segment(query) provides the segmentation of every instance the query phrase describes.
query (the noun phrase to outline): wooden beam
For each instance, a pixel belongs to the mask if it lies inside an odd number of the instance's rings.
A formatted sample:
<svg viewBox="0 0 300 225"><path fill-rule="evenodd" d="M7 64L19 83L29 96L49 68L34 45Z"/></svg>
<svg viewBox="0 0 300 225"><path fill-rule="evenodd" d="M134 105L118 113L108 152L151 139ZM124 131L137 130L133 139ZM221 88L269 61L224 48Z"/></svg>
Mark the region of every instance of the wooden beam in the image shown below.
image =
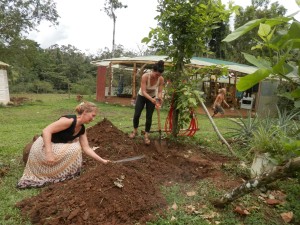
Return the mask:
<svg viewBox="0 0 300 225"><path fill-rule="evenodd" d="M109 66L109 85L108 96L111 96L112 95L111 91L112 93L112 86L113 74L112 67L112 63L110 63Z"/></svg>
<svg viewBox="0 0 300 225"><path fill-rule="evenodd" d="M132 78L132 98L135 99L136 99L136 74L137 70L136 63L134 63L133 73Z"/></svg>

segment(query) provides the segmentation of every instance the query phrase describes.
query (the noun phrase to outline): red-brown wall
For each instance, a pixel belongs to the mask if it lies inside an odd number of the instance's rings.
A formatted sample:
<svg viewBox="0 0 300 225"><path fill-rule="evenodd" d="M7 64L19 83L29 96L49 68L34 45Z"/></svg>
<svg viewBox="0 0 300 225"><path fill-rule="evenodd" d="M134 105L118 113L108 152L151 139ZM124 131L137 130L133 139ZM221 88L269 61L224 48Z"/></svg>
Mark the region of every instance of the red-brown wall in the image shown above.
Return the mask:
<svg viewBox="0 0 300 225"><path fill-rule="evenodd" d="M96 95L96 101L98 101L100 102L105 100L105 92L106 80L106 76L107 68L103 66L98 66L97 73L97 78Z"/></svg>

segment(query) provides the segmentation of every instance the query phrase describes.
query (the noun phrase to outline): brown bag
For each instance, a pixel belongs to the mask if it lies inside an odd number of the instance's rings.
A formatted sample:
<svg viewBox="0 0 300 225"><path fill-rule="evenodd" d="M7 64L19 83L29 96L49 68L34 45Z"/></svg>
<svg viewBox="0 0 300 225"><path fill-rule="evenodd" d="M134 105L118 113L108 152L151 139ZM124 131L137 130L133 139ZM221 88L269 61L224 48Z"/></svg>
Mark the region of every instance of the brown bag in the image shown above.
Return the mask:
<svg viewBox="0 0 300 225"><path fill-rule="evenodd" d="M40 135L35 135L32 140L31 142L30 142L24 147L23 152L23 160L24 164L26 164L28 159L29 154L32 146L35 141Z"/></svg>

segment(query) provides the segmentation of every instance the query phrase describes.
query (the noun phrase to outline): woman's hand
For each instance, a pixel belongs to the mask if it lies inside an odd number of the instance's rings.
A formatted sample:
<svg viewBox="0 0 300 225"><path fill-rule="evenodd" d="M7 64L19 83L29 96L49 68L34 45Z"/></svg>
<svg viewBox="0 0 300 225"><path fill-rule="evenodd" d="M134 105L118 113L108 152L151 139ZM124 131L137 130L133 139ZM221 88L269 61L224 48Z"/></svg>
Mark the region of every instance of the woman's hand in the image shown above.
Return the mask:
<svg viewBox="0 0 300 225"><path fill-rule="evenodd" d="M104 158L102 162L105 164L111 163L111 161L110 160L106 160Z"/></svg>
<svg viewBox="0 0 300 225"><path fill-rule="evenodd" d="M151 102L155 105L156 105L156 99L155 98L151 98Z"/></svg>
<svg viewBox="0 0 300 225"><path fill-rule="evenodd" d="M54 156L53 152L46 152L46 163L51 165L55 163L56 159L55 154Z"/></svg>
<svg viewBox="0 0 300 225"><path fill-rule="evenodd" d="M156 98L155 101L155 108L161 108L162 103L162 99L158 98Z"/></svg>

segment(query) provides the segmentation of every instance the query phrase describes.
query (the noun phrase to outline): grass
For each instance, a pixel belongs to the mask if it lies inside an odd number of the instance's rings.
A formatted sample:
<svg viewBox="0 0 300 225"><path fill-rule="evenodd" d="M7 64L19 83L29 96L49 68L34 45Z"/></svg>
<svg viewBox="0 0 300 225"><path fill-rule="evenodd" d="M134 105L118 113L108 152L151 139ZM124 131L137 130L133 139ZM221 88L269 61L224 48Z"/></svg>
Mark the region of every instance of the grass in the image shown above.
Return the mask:
<svg viewBox="0 0 300 225"><path fill-rule="evenodd" d="M22 152L23 148L32 138L36 134L40 134L42 129L47 125L57 119L60 115L65 114L73 113L73 110L78 103L75 96L48 94L41 95L30 94L22 95L14 95L14 97L26 97L30 100L23 104L12 107L0 107L0 169L5 167L9 169L8 173L0 179L0 224L7 225L15 225L20 224L30 225L30 221L22 221L18 210L14 205L23 199L37 194L40 189L32 189L19 191L15 186L17 181L21 176L24 168L21 162ZM240 216L233 212L235 206L231 205L221 210L217 210L209 203L208 199L220 196L225 193L221 190L218 190L213 184L206 181L201 181L192 187L187 184L175 184L169 187L162 187L162 191L171 207L176 202L178 209L170 209L166 211L166 215L158 218L155 222L149 223L149 225L160 224L193 224L197 225L214 223L225 224L261 224L265 225L272 224L279 224L278 212L285 212L294 208L300 210L299 195L300 190L299 184L293 180L288 182L278 182L277 186L287 193L288 202L280 208L270 209L262 204L255 195L247 195L238 200L239 203L249 207L258 205L261 209L252 211L247 217ZM101 111L94 122L88 125L88 127L92 126L104 118L108 119L117 127L124 132L129 133L132 129L133 106L123 106L101 103L96 103ZM180 138L179 140L183 142L195 143L220 154L230 155L225 146L220 144L213 128L205 115L198 115L199 130L193 138ZM227 133L230 122L227 118L214 120L217 126L222 134ZM226 172L237 175L244 172L236 166L230 166L225 168ZM195 190L197 194L192 197L187 197L186 192L190 190ZM167 111L163 109L161 113L161 121L165 121L167 115ZM155 113L153 119L153 125L152 129L156 129L156 124L157 118ZM235 151L242 157L245 150L236 149ZM93 97L84 96L85 100L95 102ZM299 222L300 215L294 212L297 217L294 221ZM144 116L142 114L140 124L144 124ZM196 210L189 210L194 206Z"/></svg>

